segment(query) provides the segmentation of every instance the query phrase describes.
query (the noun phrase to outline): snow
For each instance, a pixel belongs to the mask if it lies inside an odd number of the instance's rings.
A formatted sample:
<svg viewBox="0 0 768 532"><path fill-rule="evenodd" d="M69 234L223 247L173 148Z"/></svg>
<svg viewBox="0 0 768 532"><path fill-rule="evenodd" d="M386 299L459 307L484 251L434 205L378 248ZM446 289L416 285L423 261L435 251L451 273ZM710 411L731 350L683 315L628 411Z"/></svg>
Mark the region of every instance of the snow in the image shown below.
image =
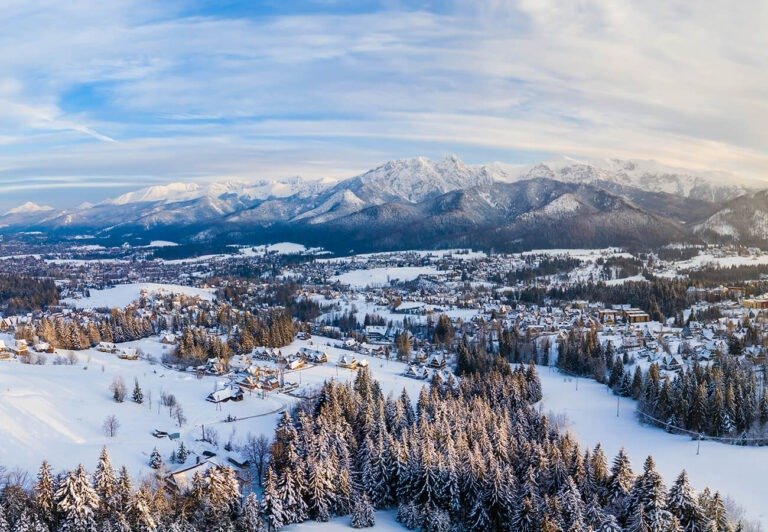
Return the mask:
<svg viewBox="0 0 768 532"><path fill-rule="evenodd" d="M623 284L627 282L646 282L647 280L643 275L639 274L637 275L624 278L614 279L606 281L605 282L606 285L618 285Z"/></svg>
<svg viewBox="0 0 768 532"><path fill-rule="evenodd" d="M73 365L52 365L54 355L48 355L47 365L25 365L14 360L0 362L0 454L2 465L11 468L19 467L34 474L43 459L47 459L56 471L82 463L92 470L102 446L107 445L115 465L126 465L134 478L149 471L148 457L155 446L166 461L179 442L154 438L151 433L155 429L180 433L185 445L196 454L209 448L198 442L202 425L218 431L220 447L214 450L223 461L227 458L222 446L231 438L235 444L240 444L248 434L272 436L280 413L299 399L276 391L265 395L245 393L244 401L217 405L205 400L206 396L228 382L227 378L208 376L198 379L194 374L169 369L143 358L136 361L120 360L116 355L90 350L76 352L78 362ZM284 373L286 382L296 382L300 393L312 393L328 379L353 380L357 372L336 367L339 356L351 353L335 346L338 341L316 336L309 340L298 340L281 349L286 354L296 353L301 347L321 349L329 355L329 363ZM383 392L397 394L405 387L414 401L426 382L402 376L406 366L398 362L356 354L357 360L366 360L374 378L381 383ZM118 348L135 348L159 360L171 348L160 343L158 336L138 341L118 344ZM169 416L168 409L158 407L161 392L174 393L188 420L180 429ZM126 384L127 396L125 403L114 403L109 387L116 376L121 376ZM104 435L102 425L107 415L115 415L121 424L117 436L111 439ZM139 406L130 400L134 379L138 379L144 393L145 403ZM224 422L228 415L238 418L236 422ZM11 344L11 336L1 337ZM63 356L70 352L58 351Z"/></svg>
<svg viewBox="0 0 768 532"><path fill-rule="evenodd" d="M684 468L696 489L710 488L734 499L745 508L748 519L760 521L764 526L768 526L768 508L764 503L764 483L768 475L768 447L739 447L702 440L699 454L697 454L697 442L686 436L670 434L661 429L640 424L636 415L636 402L628 398L618 398L619 414L617 418L617 397L607 391L607 387L590 379L566 377L554 370L541 368L539 372L543 390L542 411L567 414L569 423L568 428L583 445L593 448L597 443L601 443L610 461L623 446L630 458L635 472L641 471L643 461L651 453L668 487Z"/></svg>
<svg viewBox="0 0 768 532"><path fill-rule="evenodd" d="M362 270L354 270L346 272L331 278L332 282L337 281L344 285L349 285L355 288L364 288L367 286L383 286L396 279L402 282L412 281L421 275L439 275L440 273L435 267L383 267Z"/></svg>
<svg viewBox="0 0 768 532"><path fill-rule="evenodd" d="M153 240L145 247L152 248L170 247L174 247L178 246L178 244L174 242L163 240Z"/></svg>
<svg viewBox="0 0 768 532"><path fill-rule="evenodd" d="M15 214L32 213L44 212L53 210L53 207L45 205L40 205L34 202L28 201L28 202L8 210L5 215Z"/></svg>
<svg viewBox="0 0 768 532"><path fill-rule="evenodd" d="M299 177L293 177L283 180L256 180L252 181L236 180L213 182L206 185L194 182L177 182L144 188L104 201L104 205L124 205L136 203L149 202L169 203L194 200L205 197L218 198L226 194L235 194L239 196L254 199L282 198L297 195L305 195L319 192L334 182L327 180L310 180Z"/></svg>
<svg viewBox="0 0 768 532"><path fill-rule="evenodd" d="M334 518L324 523L313 521L308 521L304 523L290 525L280 530L289 532L320 531L354 530L351 526L351 516L343 516ZM374 529L378 531L402 531L407 529L396 521L396 510L375 511L375 525Z"/></svg>
<svg viewBox="0 0 768 532"><path fill-rule="evenodd" d="M132 283L124 284L101 290L91 290L89 297L78 299L70 298L64 299L62 303L79 308L122 308L139 299L142 291L152 294L182 294L207 300L213 300L213 295L210 290L180 285L151 283Z"/></svg>

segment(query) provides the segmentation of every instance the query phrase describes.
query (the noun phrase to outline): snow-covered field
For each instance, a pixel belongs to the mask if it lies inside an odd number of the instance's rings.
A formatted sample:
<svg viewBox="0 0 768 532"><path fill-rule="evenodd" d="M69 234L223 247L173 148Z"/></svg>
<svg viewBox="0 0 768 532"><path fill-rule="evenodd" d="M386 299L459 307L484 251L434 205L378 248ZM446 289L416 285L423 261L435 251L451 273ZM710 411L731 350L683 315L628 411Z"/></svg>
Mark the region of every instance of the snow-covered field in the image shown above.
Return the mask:
<svg viewBox="0 0 768 532"><path fill-rule="evenodd" d="M703 440L697 455L697 442L686 436L670 434L661 429L640 424L636 416L636 402L627 398L618 398L619 416L617 417L617 397L607 392L607 387L589 379L566 377L552 369L540 368L543 392L542 410L563 413L568 416L569 428L579 442L591 449L598 443L602 444L610 462L621 447L627 451L636 473L641 472L643 461L651 454L668 487L683 468L688 472L692 483L698 489L709 487L735 499L746 510L748 519L760 521L764 527L768 527L768 508L765 503L765 482L768 477L768 447L739 447Z"/></svg>
<svg viewBox="0 0 768 532"><path fill-rule="evenodd" d="M362 288L388 285L390 281L397 279L402 282L412 281L421 275L436 275L441 274L436 268L429 266L424 267L407 267L375 268L349 271L333 277L331 280L336 281L354 288Z"/></svg>
<svg viewBox="0 0 768 532"><path fill-rule="evenodd" d="M692 269L699 268L706 265L712 265L720 267L725 267L751 265L763 265L768 264L768 254L750 255L743 256L741 255L716 255L708 253L704 253L698 255L690 260L673 263L677 269Z"/></svg>
<svg viewBox="0 0 768 532"><path fill-rule="evenodd" d="M182 294L207 300L213 299L213 295L210 290L182 285L150 283L132 283L117 285L108 289L90 291L90 296L78 299L71 298L63 299L62 303L79 308L122 308L139 299L143 290L150 294Z"/></svg>
<svg viewBox="0 0 768 532"><path fill-rule="evenodd" d="M216 405L205 400L208 394L227 383L226 378L207 376L199 379L193 374L171 370L147 360L128 361L92 349L77 352L78 363L71 365L54 365L50 354L46 365L25 365L15 361L0 361L0 464L12 468L18 467L34 473L43 459L47 459L56 470L70 468L82 463L92 470L102 445L107 445L115 464L126 465L134 476L148 472L148 456L156 446L166 461L178 444L167 439L157 439L150 434L155 428L170 432L179 431L186 447L197 453L210 448L198 441L202 424L219 432L220 449L213 450L226 460L223 445L230 439L237 445L250 433L272 435L275 424L282 410L300 399L273 391L263 399L259 393L247 394L242 402ZM323 348L329 355L329 363L284 374L286 382L296 382L302 392L316 389L328 379L353 380L357 372L336 367L339 354L350 352L325 345L336 341L315 337L308 341L296 341L282 350L290 354L305 346ZM405 364L357 355L357 359L367 359L374 378L380 381L384 392L397 394L405 387L414 401L425 382L402 376ZM188 420L181 428L169 415L169 409L158 405L162 392L174 394ZM156 337L121 345L136 348L159 359L166 348ZM125 403L114 403L110 386L118 375L124 380L128 391ZM111 439L104 435L103 424L108 415L115 415L120 424L117 436ZM139 381L145 397L145 404L139 405L130 400L135 378ZM238 418L236 422L224 422L228 415Z"/></svg>
<svg viewBox="0 0 768 532"><path fill-rule="evenodd" d="M322 531L351 530L351 516L336 517L325 523L321 523L313 521L308 521L304 523L291 525L280 530L289 532ZM374 529L377 531L400 531L407 530L401 524L396 521L396 510L388 510L386 511L377 511L375 514L375 525Z"/></svg>
<svg viewBox="0 0 768 532"><path fill-rule="evenodd" d="M332 318L334 314L342 314L355 309L357 321L361 326L364 322L366 314L375 314L383 318L386 323L392 322L396 326L402 326L405 317L412 323L426 324L427 316L420 314L405 314L392 311L389 306L376 304L376 302L368 301L364 295L335 300L329 300L320 295L314 295L312 299L322 306L330 304L337 304L338 308L321 316L320 321ZM435 315L444 313L453 319L470 320L478 314L478 309L457 308L452 306L442 307L437 307L433 305L423 305L424 311L432 311ZM421 304L407 301L403 301L401 307L417 306L421 307Z"/></svg>

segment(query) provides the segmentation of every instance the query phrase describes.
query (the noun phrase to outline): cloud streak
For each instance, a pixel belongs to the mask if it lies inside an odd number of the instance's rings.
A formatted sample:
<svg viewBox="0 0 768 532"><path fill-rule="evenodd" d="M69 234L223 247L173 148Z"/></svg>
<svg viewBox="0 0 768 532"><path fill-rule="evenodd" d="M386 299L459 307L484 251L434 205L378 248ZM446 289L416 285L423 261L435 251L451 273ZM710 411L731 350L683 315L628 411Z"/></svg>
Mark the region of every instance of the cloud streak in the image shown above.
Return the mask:
<svg viewBox="0 0 768 532"><path fill-rule="evenodd" d="M392 157L454 152L474 163L493 159L524 163L557 155L640 157L698 169L727 170L758 178L768 175L768 123L766 57L768 10L762 2L747 0L736 5L723 1L638 3L592 0L572 3L543 0L458 0L430 10L421 3L364 3L365 9L345 11L342 4L297 3L297 9L262 12L255 8L199 11L197 4L184 2L11 2L5 9L0 46L0 180L52 175L84 179L84 186L176 180L230 177L345 176Z"/></svg>

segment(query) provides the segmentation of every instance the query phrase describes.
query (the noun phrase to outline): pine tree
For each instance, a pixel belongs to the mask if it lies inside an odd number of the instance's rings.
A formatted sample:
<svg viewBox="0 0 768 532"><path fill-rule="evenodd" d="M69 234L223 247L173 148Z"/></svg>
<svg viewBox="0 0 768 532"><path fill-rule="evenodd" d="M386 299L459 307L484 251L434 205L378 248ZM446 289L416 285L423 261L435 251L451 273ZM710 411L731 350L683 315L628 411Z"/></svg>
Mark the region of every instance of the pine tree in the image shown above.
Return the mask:
<svg viewBox="0 0 768 532"><path fill-rule="evenodd" d="M626 532L651 532L651 530L647 523L647 519L645 513L642 503L636 506L631 515L627 523Z"/></svg>
<svg viewBox="0 0 768 532"><path fill-rule="evenodd" d="M668 509L679 519L682 529L687 532L705 532L709 527L709 522L704 511L699 504L688 481L687 473L683 470L670 489L667 499L668 503Z"/></svg>
<svg viewBox="0 0 768 532"><path fill-rule="evenodd" d="M114 499L117 491L117 481L106 446L103 447L93 476L93 487L100 500L99 509L99 515L102 517L107 517L114 511L115 503Z"/></svg>
<svg viewBox="0 0 768 532"><path fill-rule="evenodd" d="M161 456L157 448L154 448L150 456L149 465L152 469L160 469L163 465L163 461Z"/></svg>
<svg viewBox="0 0 768 532"><path fill-rule="evenodd" d="M535 532L540 530L538 512L531 498L526 495L517 506L511 521L511 529L520 532Z"/></svg>
<svg viewBox="0 0 768 532"><path fill-rule="evenodd" d="M308 464L307 485L307 495L309 514L311 519L321 522L325 522L330 519L331 501L330 496L333 492L334 487L326 473L328 466L321 466L315 459L310 459Z"/></svg>
<svg viewBox="0 0 768 532"><path fill-rule="evenodd" d="M621 520L625 515L625 506L633 484L633 475L628 457L622 448L614 459L606 491L606 500L613 513Z"/></svg>
<svg viewBox="0 0 768 532"><path fill-rule="evenodd" d="M129 512L134 529L138 532L154 532L157 527L156 522L151 510L151 495L146 487L142 486L136 491L131 500Z"/></svg>
<svg viewBox="0 0 768 532"><path fill-rule="evenodd" d="M43 461L39 470L33 492L34 496L35 507L42 522L50 526L53 525L55 512L54 493L55 495L54 483L51 468L47 461Z"/></svg>
<svg viewBox="0 0 768 532"><path fill-rule="evenodd" d="M711 527L718 532L731 532L731 528L727 518L727 514L723 500L718 491L716 492L712 498L708 516L711 521Z"/></svg>
<svg viewBox="0 0 768 532"><path fill-rule="evenodd" d="M270 530L277 530L288 523L283 509L282 502L276 483L274 472L271 465L267 469L264 481L264 488L262 504L262 511L267 524Z"/></svg>
<svg viewBox="0 0 768 532"><path fill-rule="evenodd" d="M118 512L126 512L128 509L132 494L132 487L131 480L126 467L122 466L120 470L117 482L117 487L115 497L115 501Z"/></svg>
<svg viewBox="0 0 768 532"><path fill-rule="evenodd" d="M144 399L143 392L139 384L138 379L135 379L135 385L133 391L132 398L134 402L138 404L142 404Z"/></svg>
<svg viewBox="0 0 768 532"><path fill-rule="evenodd" d="M398 508L396 519L408 529L411 530L418 528L422 520L419 514L419 511L412 501L401 502Z"/></svg>
<svg viewBox="0 0 768 532"><path fill-rule="evenodd" d="M300 523L304 521L308 518L306 504L303 498L303 474L302 470L294 467L286 467L283 472L279 480L277 490L281 503L285 524Z"/></svg>
<svg viewBox="0 0 768 532"><path fill-rule="evenodd" d="M239 529L243 532L263 532L265 529L260 515L261 510L259 502L255 494L251 492L246 499L243 508L243 512L239 524Z"/></svg>
<svg viewBox="0 0 768 532"><path fill-rule="evenodd" d="M355 496L355 502L353 506L351 518L351 526L354 528L366 528L375 526L375 516L374 509L366 493L363 492Z"/></svg>
<svg viewBox="0 0 768 532"><path fill-rule="evenodd" d="M4 506L0 503L0 532L10 532L10 527L6 517Z"/></svg>
<svg viewBox="0 0 768 532"><path fill-rule="evenodd" d="M55 495L58 510L63 516L60 531L65 532L88 532L95 531L96 527L95 514L98 508L99 502L98 496L91 486L84 467L80 464L75 471L67 474Z"/></svg>
<svg viewBox="0 0 768 532"><path fill-rule="evenodd" d="M184 464L189 456L189 451L185 446L183 440L179 445L179 446L176 452L176 459L179 464Z"/></svg>

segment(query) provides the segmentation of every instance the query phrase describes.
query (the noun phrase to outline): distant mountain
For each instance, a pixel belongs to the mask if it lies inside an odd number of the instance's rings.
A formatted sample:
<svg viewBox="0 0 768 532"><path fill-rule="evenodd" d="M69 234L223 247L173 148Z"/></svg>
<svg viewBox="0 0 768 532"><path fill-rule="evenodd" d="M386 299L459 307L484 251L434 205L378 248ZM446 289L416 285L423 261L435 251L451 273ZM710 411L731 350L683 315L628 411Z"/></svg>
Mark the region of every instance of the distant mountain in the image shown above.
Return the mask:
<svg viewBox="0 0 768 532"><path fill-rule="evenodd" d="M42 205L32 202L27 202L23 204L16 207L12 208L5 213L6 215L21 214L26 214L35 213L46 212L54 210L54 208L50 206Z"/></svg>
<svg viewBox="0 0 768 532"><path fill-rule="evenodd" d="M506 165L497 163L493 166L500 171L507 174L511 180L524 180L534 178L548 178L566 182L591 184L608 183L635 188L649 192L664 193L682 197L717 203L729 200L754 190L758 185L724 172L702 172L676 168L663 165L654 161L608 159L589 161L581 161L569 158L563 158L559 160L523 167Z"/></svg>
<svg viewBox="0 0 768 532"><path fill-rule="evenodd" d="M742 209L756 209L760 202L748 184L733 181L717 182L716 176L669 168L652 162L608 160L589 163L567 159L524 167L498 164L467 165L453 155L437 162L421 157L392 161L344 181L303 179L177 183L147 187L95 204L62 211L27 203L0 216L3 232L38 230L56 237L88 233L100 238L127 239L157 238L183 242L246 242L284 238L337 250L472 245L503 250L531 247L620 245L647 246L722 235L716 231L729 223L733 234L756 229L741 229L747 221L730 217L721 209L730 202Z"/></svg>
<svg viewBox="0 0 768 532"><path fill-rule="evenodd" d="M764 247L768 246L768 189L741 196L725 204L721 208L694 227L694 233L709 241L730 242L734 241L746 245Z"/></svg>

